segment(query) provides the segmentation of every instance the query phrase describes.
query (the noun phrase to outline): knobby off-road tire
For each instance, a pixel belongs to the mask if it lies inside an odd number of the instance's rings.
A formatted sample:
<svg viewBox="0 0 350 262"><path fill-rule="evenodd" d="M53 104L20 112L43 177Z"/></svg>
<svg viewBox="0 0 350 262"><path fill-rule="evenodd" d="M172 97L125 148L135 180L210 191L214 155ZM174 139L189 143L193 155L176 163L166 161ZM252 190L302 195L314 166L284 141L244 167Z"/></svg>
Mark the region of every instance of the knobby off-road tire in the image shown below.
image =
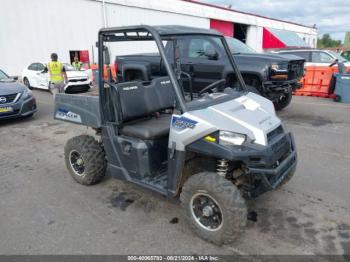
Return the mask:
<svg viewBox="0 0 350 262"><path fill-rule="evenodd" d="M185 212L185 216L194 232L204 239L219 245L233 242L239 235L243 231L247 221L247 209L245 201L242 197L239 190L229 181L215 173L211 172L203 172L191 176L185 183L182 189L180 199ZM200 221L196 220L198 212L198 206L203 207L203 205L197 205L197 203L201 203L203 197L205 200L207 196L210 204L216 207L212 210L218 210L222 213L220 225L211 230L200 222L203 218ZM203 220L205 222L209 220Z"/></svg>
<svg viewBox="0 0 350 262"><path fill-rule="evenodd" d="M85 185L90 185L95 184L101 181L105 175L106 171L106 164L105 153L102 146L91 136L85 135L74 137L68 140L66 144L64 149L65 153L65 159L66 165L72 177L79 183Z"/></svg>
<svg viewBox="0 0 350 262"><path fill-rule="evenodd" d="M289 105L292 99L292 92L291 87L286 94L285 93L284 97L277 102L274 103L275 110L278 111L279 111L283 109Z"/></svg>

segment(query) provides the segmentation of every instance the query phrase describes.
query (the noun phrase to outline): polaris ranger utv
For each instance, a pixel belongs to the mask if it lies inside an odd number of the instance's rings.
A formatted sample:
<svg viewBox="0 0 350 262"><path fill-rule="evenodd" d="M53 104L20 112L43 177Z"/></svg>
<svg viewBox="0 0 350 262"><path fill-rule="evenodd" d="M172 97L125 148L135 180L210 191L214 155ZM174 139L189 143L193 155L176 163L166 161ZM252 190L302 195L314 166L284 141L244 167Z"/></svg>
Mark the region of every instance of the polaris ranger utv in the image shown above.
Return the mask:
<svg viewBox="0 0 350 262"><path fill-rule="evenodd" d="M245 200L277 188L293 176L297 163L296 151L292 135L285 130L275 112L272 102L256 94L248 92L224 37L216 31L178 26L133 26L101 29L98 34L99 68L109 63L109 48L113 42L132 41L151 41L155 42L162 60L162 65L167 75L153 78L146 82L136 81L132 82L104 80L102 70L99 71L99 96L58 94L55 99L55 118L61 120L88 126L96 130L96 138L84 135L71 138L65 145L65 162L70 173L75 180L84 185L90 185L101 181L107 172L118 179L131 182L172 198L179 197L190 225L198 235L207 240L219 244L233 241L247 222L247 208ZM185 36L210 37L221 43L222 50L227 53L233 70L236 74L236 85L234 89L225 87L225 80L219 80L202 89L198 98L194 100L192 94L185 95L182 85L182 78L189 76L182 71L176 42L178 37ZM173 41L174 45L173 55L174 61L169 62L163 46L166 41Z"/></svg>

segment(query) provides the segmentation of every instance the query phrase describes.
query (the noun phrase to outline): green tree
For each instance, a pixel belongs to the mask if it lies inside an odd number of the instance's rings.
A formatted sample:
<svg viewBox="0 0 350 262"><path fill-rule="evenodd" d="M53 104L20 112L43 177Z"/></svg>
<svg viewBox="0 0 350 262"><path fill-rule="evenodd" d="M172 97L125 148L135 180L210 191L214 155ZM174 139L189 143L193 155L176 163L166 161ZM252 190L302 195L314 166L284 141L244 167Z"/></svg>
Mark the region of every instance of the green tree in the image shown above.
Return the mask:
<svg viewBox="0 0 350 262"><path fill-rule="evenodd" d="M339 40L335 40L331 38L330 34L326 33L328 34L324 34L321 38L318 38L317 48L321 48L337 47L341 46L341 41Z"/></svg>

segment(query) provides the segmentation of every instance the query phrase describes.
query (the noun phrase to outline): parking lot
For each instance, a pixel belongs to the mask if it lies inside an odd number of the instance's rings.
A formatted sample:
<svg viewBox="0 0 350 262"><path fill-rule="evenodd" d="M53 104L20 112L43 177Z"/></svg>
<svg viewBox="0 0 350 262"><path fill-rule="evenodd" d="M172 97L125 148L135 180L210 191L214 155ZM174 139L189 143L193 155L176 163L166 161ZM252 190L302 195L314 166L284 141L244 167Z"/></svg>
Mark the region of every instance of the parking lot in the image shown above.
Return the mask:
<svg viewBox="0 0 350 262"><path fill-rule="evenodd" d="M92 132L86 128L53 120L53 98L47 91L34 90L38 105L38 112L32 119L14 120L0 123L0 211L0 254L7 254L350 254L350 119L349 115L350 105L335 103L331 100L311 97L293 97L292 104L279 114L289 130L293 132L297 144L299 163L295 177L280 190L272 191L249 203L250 210L257 213L257 222L249 221L248 227L237 242L229 246L218 247L202 240L191 232L183 216L179 203L133 185L108 178L98 185L87 187L78 184L70 177L64 163L63 150L65 141L74 135Z"/></svg>

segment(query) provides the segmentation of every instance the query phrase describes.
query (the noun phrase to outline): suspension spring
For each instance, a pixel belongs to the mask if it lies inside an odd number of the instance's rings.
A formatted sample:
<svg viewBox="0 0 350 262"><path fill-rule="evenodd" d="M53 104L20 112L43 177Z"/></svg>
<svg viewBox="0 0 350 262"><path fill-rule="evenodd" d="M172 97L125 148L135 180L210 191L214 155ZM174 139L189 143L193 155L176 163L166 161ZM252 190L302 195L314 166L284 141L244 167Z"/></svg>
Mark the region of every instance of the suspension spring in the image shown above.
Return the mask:
<svg viewBox="0 0 350 262"><path fill-rule="evenodd" d="M216 170L218 175L225 177L227 173L228 169L228 161L225 159L220 159L217 164L217 168Z"/></svg>

